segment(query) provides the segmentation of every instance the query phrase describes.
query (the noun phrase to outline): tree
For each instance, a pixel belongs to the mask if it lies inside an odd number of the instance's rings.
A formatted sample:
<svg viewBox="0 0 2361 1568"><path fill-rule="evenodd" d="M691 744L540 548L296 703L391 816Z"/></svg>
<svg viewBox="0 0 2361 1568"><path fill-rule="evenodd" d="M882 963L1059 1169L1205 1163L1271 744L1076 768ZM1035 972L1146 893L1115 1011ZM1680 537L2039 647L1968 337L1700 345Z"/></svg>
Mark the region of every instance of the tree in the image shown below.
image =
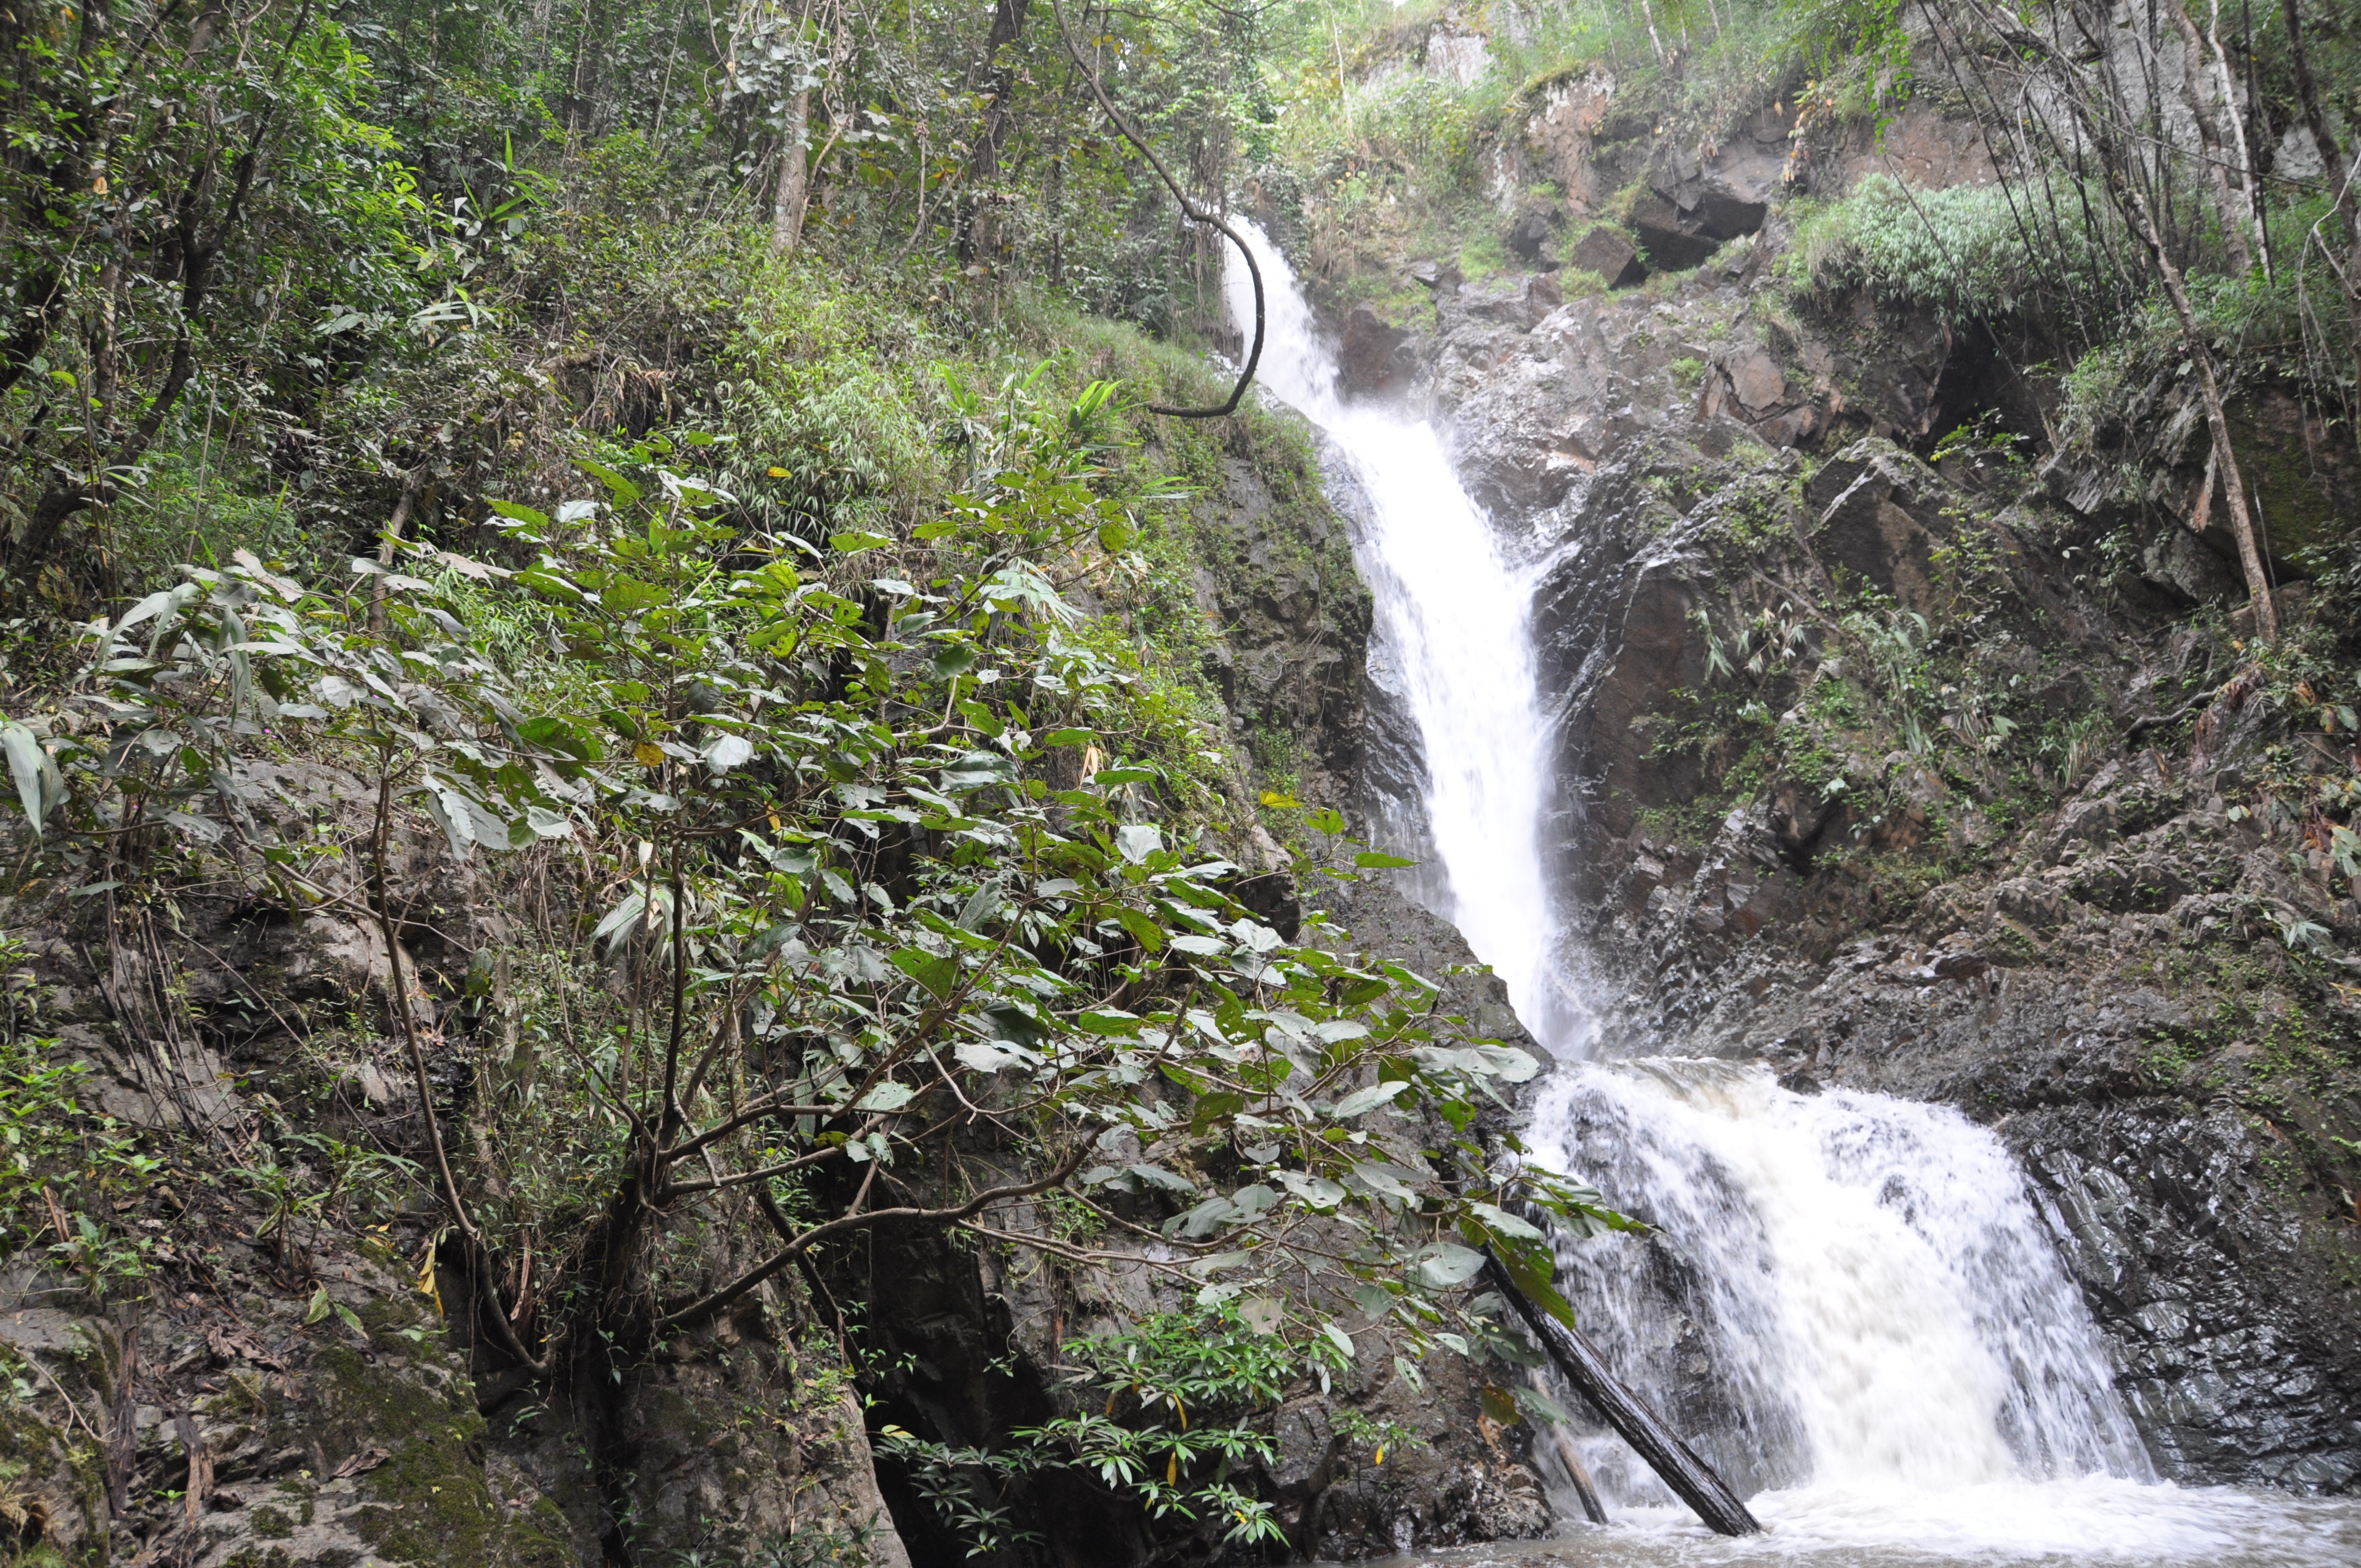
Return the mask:
<svg viewBox="0 0 2361 1568"><path fill-rule="evenodd" d="M2213 446L2207 475L2219 473L2260 637L2267 643L2277 642L2279 630L2268 568L2263 561L2232 438L2213 350L2201 327L2185 280L2136 178L2131 115L2107 78L2082 71L2049 35L2024 22L2009 8L1978 0L1964 14L1992 38L2003 43L2046 83L2069 123L2062 127L2035 115L2054 146L2086 149L2096 162L2108 200L2138 241L2178 319L2184 350L2196 373ZM1956 33L1960 17L1946 17L1921 1L1931 27Z"/></svg>
<svg viewBox="0 0 2361 1568"><path fill-rule="evenodd" d="M0 350L0 391L32 375L44 378L42 400L22 415L16 458L38 476L9 555L20 572L40 566L67 521L88 507L108 505L141 480L140 466L199 374L203 359L236 339L313 327L303 310L324 253L368 257L391 270L406 184L387 166L384 133L355 117L368 71L340 28L312 6L182 6L85 0L78 9L9 23L11 148L5 161L6 275L16 318ZM336 266L346 302L378 302L389 281ZM296 212L324 223L272 221Z"/></svg>
<svg viewBox="0 0 2361 1568"><path fill-rule="evenodd" d="M782 536L736 533L730 497L685 468L698 441L653 442L586 465L603 494L549 513L493 502L533 565L512 574L413 543L342 597L312 592L247 558L147 598L101 633L95 692L55 737L7 737L29 821L66 874L85 876L179 834L228 846L293 904L369 923L388 948L387 1014L412 1069L423 1146L447 1220L443 1253L472 1279L484 1332L513 1360L555 1380L703 1329L815 1250L880 1227L929 1227L1088 1263L1104 1255L1063 1228L1061 1212L1157 1244L1207 1309L1256 1290L1299 1302L1302 1332L1342 1337L1330 1314L1348 1299L1422 1343L1472 1322L1462 1288L1491 1248L1547 1275L1547 1242L1508 1205L1532 1201L1580 1232L1623 1223L1587 1190L1533 1167L1497 1173L1475 1124L1497 1085L1531 1078L1535 1060L1437 1016L1432 981L1283 938L1231 896L1235 868L1156 820L1188 788L1119 659L1092 636L1035 563L1129 546L1126 510L1096 492L1115 406L1107 384L1013 422L1000 468L898 552L881 535L840 532L816 561ZM471 1152L449 1146L433 1057L460 1048L414 1018L393 846L429 828L443 853L499 858L567 839L589 857L577 975L540 1014L540 1095ZM373 809L326 846L280 841L221 784L264 724L360 777ZM528 690L504 671L437 581L492 594L565 652ZM528 1299L511 1265L523 1235L541 1237L543 1286Z"/></svg>

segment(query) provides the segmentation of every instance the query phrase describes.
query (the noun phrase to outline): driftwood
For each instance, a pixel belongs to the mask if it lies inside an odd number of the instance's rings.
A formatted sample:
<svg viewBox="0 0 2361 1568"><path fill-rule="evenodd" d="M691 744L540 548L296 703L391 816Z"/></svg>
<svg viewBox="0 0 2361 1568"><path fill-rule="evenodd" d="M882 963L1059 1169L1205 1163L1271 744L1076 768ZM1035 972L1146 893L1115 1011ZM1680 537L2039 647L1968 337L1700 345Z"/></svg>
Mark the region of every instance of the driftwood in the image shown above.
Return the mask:
<svg viewBox="0 0 2361 1568"><path fill-rule="evenodd" d="M1693 1453L1658 1415L1609 1371L1601 1354L1587 1338L1532 1301L1497 1259L1488 1259L1487 1267L1491 1282L1517 1310L1576 1391L1593 1406L1668 1486L1716 1533L1732 1537L1760 1532L1763 1528L1713 1469Z"/></svg>

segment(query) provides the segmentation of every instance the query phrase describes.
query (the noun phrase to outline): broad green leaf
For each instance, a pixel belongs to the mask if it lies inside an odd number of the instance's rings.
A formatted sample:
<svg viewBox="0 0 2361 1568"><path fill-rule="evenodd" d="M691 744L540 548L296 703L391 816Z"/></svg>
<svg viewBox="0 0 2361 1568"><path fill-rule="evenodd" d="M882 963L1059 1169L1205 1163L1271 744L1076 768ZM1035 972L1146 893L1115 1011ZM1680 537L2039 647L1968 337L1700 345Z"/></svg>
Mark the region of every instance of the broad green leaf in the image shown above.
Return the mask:
<svg viewBox="0 0 2361 1568"><path fill-rule="evenodd" d="M715 736L706 748L705 756L708 766L717 775L725 774L733 769L744 765L753 755L753 744L743 736L733 733L722 733Z"/></svg>
<svg viewBox="0 0 2361 1568"><path fill-rule="evenodd" d="M1545 1234L1526 1221L1494 1205L1478 1202L1470 1205L1471 1211L1477 1215L1487 1228L1500 1235L1521 1240L1543 1240Z"/></svg>
<svg viewBox="0 0 2361 1568"><path fill-rule="evenodd" d="M486 504L494 513L503 518L539 528L547 528L552 521L547 515L534 509L501 499L487 497Z"/></svg>
<svg viewBox="0 0 2361 1568"><path fill-rule="evenodd" d="M892 964L939 998L949 996L957 983L959 965L955 959L928 953L917 948L905 948L891 954Z"/></svg>
<svg viewBox="0 0 2361 1568"><path fill-rule="evenodd" d="M618 504L627 506L642 499L644 492L642 487L615 470L588 458L577 458L577 465L597 478L605 486Z"/></svg>
<svg viewBox="0 0 2361 1568"><path fill-rule="evenodd" d="M1333 1209L1348 1196L1346 1189L1335 1182L1321 1177L1290 1170L1273 1170L1269 1177L1287 1188L1309 1207L1317 1210Z"/></svg>
<svg viewBox="0 0 2361 1568"><path fill-rule="evenodd" d="M572 819L564 814L538 803L527 806L525 821L534 834L544 838L571 838L576 828Z"/></svg>
<svg viewBox="0 0 2361 1568"><path fill-rule="evenodd" d="M1197 1184L1185 1177L1157 1165L1136 1163L1126 1168L1127 1173L1150 1186L1175 1192L1192 1193L1198 1190Z"/></svg>
<svg viewBox="0 0 2361 1568"><path fill-rule="evenodd" d="M966 752L954 762L944 768L939 776L939 786L945 791L952 793L1013 782L1016 775L1015 765L1006 756L994 752L978 751Z"/></svg>
<svg viewBox="0 0 2361 1568"><path fill-rule="evenodd" d="M1350 1093L1335 1104L1330 1114L1337 1121L1349 1120L1389 1102L1410 1086L1406 1082L1398 1080L1371 1085Z"/></svg>
<svg viewBox="0 0 2361 1568"><path fill-rule="evenodd" d="M1422 1249L1417 1255L1418 1277L1433 1288L1446 1288L1462 1284L1481 1269L1485 1260L1482 1253L1455 1243L1439 1242Z"/></svg>
<svg viewBox="0 0 2361 1568"><path fill-rule="evenodd" d="M915 1098L916 1091L911 1086L891 1080L874 1086L851 1107L854 1111L876 1113L889 1113L900 1110Z"/></svg>
<svg viewBox="0 0 2361 1568"><path fill-rule="evenodd" d="M22 723L8 721L0 725L0 746L4 746L27 819L38 836L42 832L46 817L66 794L62 777L38 737Z"/></svg>
<svg viewBox="0 0 2361 1568"><path fill-rule="evenodd" d="M954 1047L954 1056L962 1065L982 1072L994 1073L1011 1068L1022 1068L1038 1065L1044 1058L1038 1054L1009 1042L994 1040L962 1040Z"/></svg>

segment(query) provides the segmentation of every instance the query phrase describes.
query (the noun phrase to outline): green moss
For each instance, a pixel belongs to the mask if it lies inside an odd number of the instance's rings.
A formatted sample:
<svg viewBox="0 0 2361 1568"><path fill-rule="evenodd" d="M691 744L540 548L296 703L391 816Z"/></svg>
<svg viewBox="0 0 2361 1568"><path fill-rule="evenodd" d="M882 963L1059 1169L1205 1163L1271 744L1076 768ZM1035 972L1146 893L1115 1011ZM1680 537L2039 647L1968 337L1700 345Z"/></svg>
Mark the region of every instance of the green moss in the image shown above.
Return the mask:
<svg viewBox="0 0 2361 1568"><path fill-rule="evenodd" d="M1508 270L1511 263L1507 248L1500 237L1487 229L1478 232L1462 245L1458 257L1458 264L1464 278L1469 281L1477 281Z"/></svg>
<svg viewBox="0 0 2361 1568"><path fill-rule="evenodd" d="M85 1441L78 1427L54 1428L30 1405L0 1392L0 1494L40 1485L55 1501L61 1491L87 1521L98 1521L105 1516L103 1475L94 1445ZM10 1373L12 1381L25 1381L21 1354L13 1346L0 1345L0 1372ZM67 1559L46 1548L14 1561L26 1565L67 1563ZM98 1563L94 1552L84 1560Z"/></svg>
<svg viewBox="0 0 2361 1568"><path fill-rule="evenodd" d="M320 1350L314 1361L325 1379L330 1419L339 1437L357 1446L364 1440L392 1447L385 1463L363 1475L359 1489L365 1504L355 1515L356 1530L377 1553L396 1563L483 1564L511 1568L571 1568L572 1550L552 1508L511 1519L491 1495L481 1466L486 1423L475 1409L465 1377L451 1377L447 1393L437 1393L415 1375L368 1358L341 1343Z"/></svg>
<svg viewBox="0 0 2361 1568"><path fill-rule="evenodd" d="M247 1517L252 1532L259 1539L275 1541L292 1538L296 1524L283 1511L267 1505L260 1505L249 1510Z"/></svg>

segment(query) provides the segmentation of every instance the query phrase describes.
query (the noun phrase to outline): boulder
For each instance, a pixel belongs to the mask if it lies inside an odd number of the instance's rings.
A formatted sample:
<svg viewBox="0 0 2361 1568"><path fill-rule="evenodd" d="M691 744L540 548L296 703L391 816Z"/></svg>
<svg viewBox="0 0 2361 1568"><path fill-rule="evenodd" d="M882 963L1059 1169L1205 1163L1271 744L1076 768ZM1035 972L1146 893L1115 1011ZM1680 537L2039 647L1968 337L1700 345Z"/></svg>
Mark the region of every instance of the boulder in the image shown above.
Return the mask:
<svg viewBox="0 0 2361 1568"><path fill-rule="evenodd" d="M1594 227L1575 247L1570 257L1571 266L1596 273L1612 289L1635 285L1646 280L1649 271L1631 239L1620 230L1605 226Z"/></svg>
<svg viewBox="0 0 2361 1568"><path fill-rule="evenodd" d="M1783 168L1778 158L1743 141L1706 164L1685 153L1658 159L1648 192L1634 208L1631 221L1653 265L1676 270L1701 265L1725 242L1761 230Z"/></svg>
<svg viewBox="0 0 2361 1568"><path fill-rule="evenodd" d="M1542 265L1552 236L1562 222L1562 215L1554 203L1534 203L1522 208L1504 236L1504 241L1510 250L1530 265Z"/></svg>
<svg viewBox="0 0 2361 1568"><path fill-rule="evenodd" d="M1346 317L1339 356L1339 387L1348 396L1382 396L1400 390L1408 382L1415 367L1401 351L1411 334L1384 321L1367 306L1357 306Z"/></svg>

